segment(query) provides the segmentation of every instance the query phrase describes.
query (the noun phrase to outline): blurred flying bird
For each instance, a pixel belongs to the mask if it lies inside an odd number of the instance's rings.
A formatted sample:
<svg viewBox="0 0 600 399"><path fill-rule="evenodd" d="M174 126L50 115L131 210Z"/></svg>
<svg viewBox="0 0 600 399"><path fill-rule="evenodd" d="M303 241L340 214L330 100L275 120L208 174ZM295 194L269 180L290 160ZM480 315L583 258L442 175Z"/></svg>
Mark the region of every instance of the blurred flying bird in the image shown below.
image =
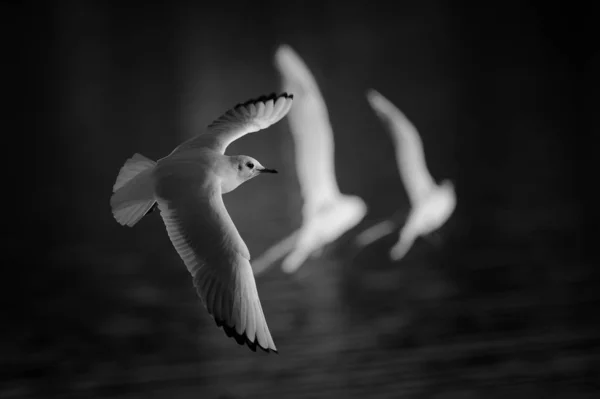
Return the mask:
<svg viewBox="0 0 600 399"><path fill-rule="evenodd" d="M288 237L273 246L260 256L253 264L255 274L263 273L271 265L283 257L282 268L284 272L293 273L312 255L317 255L325 245L333 242L361 221L367 210L366 204L359 196L344 195L339 190L335 175L333 134L326 105L314 78L302 59L287 45L280 45L275 54L275 64L282 77L283 90L294 92L296 96L294 106L288 116L295 149L295 162L303 199L302 218L302 226Z"/></svg>
<svg viewBox="0 0 600 399"><path fill-rule="evenodd" d="M411 204L411 209L404 225L400 232L399 239L390 252L391 260L399 260L407 253L418 236L427 236L441 227L450 217L456 207L456 196L453 184L450 180L444 180L438 186L429 173L425 161L423 146L418 131L402 112L378 92L372 89L367 92L367 98L371 106L390 132L396 152L396 159L399 171ZM356 244L361 248L394 231L401 225L397 216L382 222L364 231L356 237Z"/></svg>
<svg viewBox="0 0 600 399"><path fill-rule="evenodd" d="M226 156L224 152L229 144L245 135L268 127L283 118L291 108L293 95L284 94L265 96L235 106L209 125L206 131L182 143L167 156L155 162L139 154L129 159L119 172L110 202L115 219L122 225L133 226L157 204L171 241L192 276L194 285L203 304L219 326L240 344L246 344L255 352L257 344L263 350L277 352L263 313L250 263L250 253L229 215L221 195L233 190L246 181L262 173L276 173L275 170L265 168L254 158L242 155Z"/></svg>

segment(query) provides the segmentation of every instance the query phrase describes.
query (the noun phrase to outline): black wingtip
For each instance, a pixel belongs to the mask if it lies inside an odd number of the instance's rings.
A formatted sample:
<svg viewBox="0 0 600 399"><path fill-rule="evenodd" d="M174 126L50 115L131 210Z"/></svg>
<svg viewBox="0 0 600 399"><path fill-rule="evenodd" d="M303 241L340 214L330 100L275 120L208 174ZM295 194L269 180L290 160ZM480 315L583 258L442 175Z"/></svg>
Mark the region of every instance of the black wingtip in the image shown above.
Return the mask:
<svg viewBox="0 0 600 399"><path fill-rule="evenodd" d="M149 214L156 210L158 205L158 204L156 201L151 208L144 214L144 216Z"/></svg>
<svg viewBox="0 0 600 399"><path fill-rule="evenodd" d="M280 93L282 94L277 94L274 92L268 95L263 95L257 98L251 99L246 101L242 103L238 103L234 108L244 107L258 102L265 102L270 100L274 100L275 101L280 98L282 97L290 99L293 99L293 94L289 94L286 92Z"/></svg>
<svg viewBox="0 0 600 399"><path fill-rule="evenodd" d="M242 334L237 333L235 326L231 327L225 324L223 320L215 318L216 325L222 328L228 337L232 338L240 345L246 345L254 352L256 352L257 347L267 353L273 352L278 354L277 350L262 347L258 342L256 337L254 341L250 341L243 331Z"/></svg>

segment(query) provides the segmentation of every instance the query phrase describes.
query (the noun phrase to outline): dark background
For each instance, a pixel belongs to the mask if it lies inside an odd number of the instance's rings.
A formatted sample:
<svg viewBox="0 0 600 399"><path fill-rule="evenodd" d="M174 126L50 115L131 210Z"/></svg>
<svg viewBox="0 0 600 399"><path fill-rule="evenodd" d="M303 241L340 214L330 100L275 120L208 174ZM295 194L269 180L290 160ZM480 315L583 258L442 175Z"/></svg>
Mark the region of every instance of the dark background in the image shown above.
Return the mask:
<svg viewBox="0 0 600 399"><path fill-rule="evenodd" d="M595 217L593 131L582 115L595 111L592 73L598 59L596 48L587 45L586 11L508 1L479 5L429 0L416 2L309 2L297 1L154 3L138 7L89 1L3 6L5 52L4 97L11 104L4 126L5 266L2 281L2 319L0 355L0 397L235 398L295 397L442 398L592 398L600 389L599 272L592 252ZM185 268L168 239L158 213L151 214L132 229L119 226L112 217L108 198L120 167L135 151L157 160L238 102L281 89L272 54L280 43L290 44L312 69L327 102L336 140L336 171L342 192L360 195L369 204L369 213L361 225L289 277L276 268L256 279L264 311L280 355L255 353L227 338L202 309ZM365 100L366 89L374 87L406 113L421 132L430 172L439 181L447 177L456 183L458 208L440 232L440 246L420 238L402 261L394 264L386 258L396 233L355 255L348 243L356 232L397 211L408 209L388 134ZM228 210L254 256L299 226L301 201L293 163L293 146L286 121L234 143L227 152L251 155L281 174L256 179L224 197Z"/></svg>

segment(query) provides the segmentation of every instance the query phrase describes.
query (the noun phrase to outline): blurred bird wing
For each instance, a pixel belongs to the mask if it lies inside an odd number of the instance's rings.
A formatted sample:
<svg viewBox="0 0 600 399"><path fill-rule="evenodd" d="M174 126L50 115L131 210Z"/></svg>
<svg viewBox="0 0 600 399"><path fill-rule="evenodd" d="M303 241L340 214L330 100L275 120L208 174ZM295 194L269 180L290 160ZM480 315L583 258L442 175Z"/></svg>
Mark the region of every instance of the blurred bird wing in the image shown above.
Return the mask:
<svg viewBox="0 0 600 399"><path fill-rule="evenodd" d="M333 134L325 102L313 76L301 58L288 45L282 45L277 50L275 56L275 64L281 75L284 90L295 93L295 103L288 116L291 131L295 146L295 158L298 177L306 208L316 210L322 204L340 194L335 175Z"/></svg>
<svg viewBox="0 0 600 399"><path fill-rule="evenodd" d="M398 241L396 243L390 250L390 257L393 261L397 261L401 259L406 255L413 245L413 244L416 239L420 234L415 225L408 221L402 228L400 232Z"/></svg>
<svg viewBox="0 0 600 399"><path fill-rule="evenodd" d="M436 185L427 168L425 160L422 142L418 132L415 127L401 111L377 91L371 89L367 93L367 97L370 104L378 116L386 125L392 137L394 143L398 168L410 200L413 205L430 192Z"/></svg>
<svg viewBox="0 0 600 399"><path fill-rule="evenodd" d="M287 237L272 246L252 262L253 271L255 276L257 276L263 273L267 270L276 262L281 259L293 250L298 238L298 231L295 231Z"/></svg>
<svg viewBox="0 0 600 399"><path fill-rule="evenodd" d="M397 229L398 225L391 220L384 220L358 234L355 238L356 245L360 248L367 246L383 237L388 235L394 232Z"/></svg>
<svg viewBox="0 0 600 399"><path fill-rule="evenodd" d="M259 298L250 262L250 255L247 247L239 234L224 205L219 187L215 184L208 194L196 178L164 170L158 176L156 186L158 205L170 239L192 276L195 288L203 303L218 325L222 327L228 336L233 336L240 345L246 343L254 352L257 345L267 351L277 351L265 319Z"/></svg>
<svg viewBox="0 0 600 399"><path fill-rule="evenodd" d="M205 132L193 137L180 145L176 150L181 150L200 147L209 148L224 154L226 147L236 140L247 134L259 131L268 127L277 122L285 116L292 106L293 96L292 94L283 93L279 95L272 94L269 96L264 96L241 103L229 110L210 124Z"/></svg>

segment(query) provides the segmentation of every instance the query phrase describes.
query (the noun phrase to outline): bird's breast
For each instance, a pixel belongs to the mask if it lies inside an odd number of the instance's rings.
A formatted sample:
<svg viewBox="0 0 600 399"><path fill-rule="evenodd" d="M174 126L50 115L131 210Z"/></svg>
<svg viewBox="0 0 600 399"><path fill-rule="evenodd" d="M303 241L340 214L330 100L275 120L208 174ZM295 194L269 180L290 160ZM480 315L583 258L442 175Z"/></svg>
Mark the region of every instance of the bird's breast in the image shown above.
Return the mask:
<svg viewBox="0 0 600 399"><path fill-rule="evenodd" d="M229 179L225 179L221 178L221 190L222 194L224 194L232 191L238 187L238 186L242 183L237 181L237 179L233 179L233 178Z"/></svg>

